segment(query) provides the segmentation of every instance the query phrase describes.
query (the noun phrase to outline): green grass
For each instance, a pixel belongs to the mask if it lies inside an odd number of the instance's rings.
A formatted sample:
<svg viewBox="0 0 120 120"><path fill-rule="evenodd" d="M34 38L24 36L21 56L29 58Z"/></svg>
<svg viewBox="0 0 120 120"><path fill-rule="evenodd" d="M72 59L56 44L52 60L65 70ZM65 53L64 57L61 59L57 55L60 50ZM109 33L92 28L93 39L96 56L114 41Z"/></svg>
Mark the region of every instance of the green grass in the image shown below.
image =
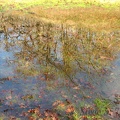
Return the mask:
<svg viewBox="0 0 120 120"><path fill-rule="evenodd" d="M6 10L17 9L21 9L35 6L39 6L38 5L46 8L57 7L64 9L67 8L82 7L98 6L109 8L115 8L115 7L119 8L120 6L120 2L119 0L113 0L115 1L117 2L100 2L100 0L73 0L75 1L71 0L7 0L3 1L5 0L0 0L0 11ZM110 0L110 1L114 1L112 0Z"/></svg>
<svg viewBox="0 0 120 120"><path fill-rule="evenodd" d="M110 101L106 100L107 99L102 99L96 98L94 101L95 104L98 110L98 114L101 116L102 116L107 113L107 109L109 108L111 104Z"/></svg>

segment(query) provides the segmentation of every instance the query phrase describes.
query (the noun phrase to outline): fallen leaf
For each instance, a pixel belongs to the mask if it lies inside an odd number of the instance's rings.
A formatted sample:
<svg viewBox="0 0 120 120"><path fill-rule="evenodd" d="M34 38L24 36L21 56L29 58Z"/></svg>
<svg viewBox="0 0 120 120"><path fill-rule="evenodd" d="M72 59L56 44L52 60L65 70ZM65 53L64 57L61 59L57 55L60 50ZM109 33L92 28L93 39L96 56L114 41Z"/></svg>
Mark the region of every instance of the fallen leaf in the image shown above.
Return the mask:
<svg viewBox="0 0 120 120"><path fill-rule="evenodd" d="M107 111L108 109L108 114L112 117L114 117L114 112L110 109L108 107Z"/></svg>
<svg viewBox="0 0 120 120"><path fill-rule="evenodd" d="M74 107L73 106L69 106L66 110L67 115L68 114L72 112L74 112Z"/></svg>

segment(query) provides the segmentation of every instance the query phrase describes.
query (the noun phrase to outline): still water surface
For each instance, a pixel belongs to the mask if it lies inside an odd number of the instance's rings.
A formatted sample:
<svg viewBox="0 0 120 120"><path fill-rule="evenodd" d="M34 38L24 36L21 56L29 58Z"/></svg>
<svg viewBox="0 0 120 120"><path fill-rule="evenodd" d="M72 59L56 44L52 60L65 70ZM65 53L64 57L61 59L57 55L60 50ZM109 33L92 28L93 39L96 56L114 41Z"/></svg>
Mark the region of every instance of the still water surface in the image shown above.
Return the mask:
<svg viewBox="0 0 120 120"><path fill-rule="evenodd" d="M118 32L113 32L108 35L96 33L84 28L74 29L68 26L58 25L60 26L55 26L51 24L36 23L32 24L25 21L17 23L13 21L11 24L11 19L5 24L3 24L3 32L0 33L0 102L0 114L5 113L9 116L10 115L21 117L22 112L38 106L40 106L42 112L46 109L52 109L52 104L57 100L63 100L67 99L76 104L76 107L79 106L81 101L83 101L86 103L92 104L92 100L93 100L97 97L102 97L110 99L113 101L115 100L115 94L120 94L120 56L115 54L113 51L106 49L106 46L102 46L102 44L97 41L104 39L108 42L104 43L107 45L109 42L107 38L118 40L119 39ZM114 57L118 56L114 61L110 62ZM87 98L84 96L88 96Z"/></svg>

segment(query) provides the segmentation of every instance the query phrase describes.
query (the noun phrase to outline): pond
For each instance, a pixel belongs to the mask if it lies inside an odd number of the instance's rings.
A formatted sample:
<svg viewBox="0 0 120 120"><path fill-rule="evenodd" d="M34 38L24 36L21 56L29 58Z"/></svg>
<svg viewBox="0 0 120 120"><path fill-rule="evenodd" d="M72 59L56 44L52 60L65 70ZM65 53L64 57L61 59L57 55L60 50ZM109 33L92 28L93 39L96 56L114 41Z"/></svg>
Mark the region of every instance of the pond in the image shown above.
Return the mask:
<svg viewBox="0 0 120 120"><path fill-rule="evenodd" d="M115 102L116 96L119 97L120 89L120 57L117 51L119 47L120 36L120 31L114 31L110 33L102 33L96 32L86 28L76 28L63 24L55 25L51 23L46 23L42 21L36 21L22 17L13 17L9 16L4 18L0 21L2 21L0 34L0 116L13 117L24 119L28 119L30 117L29 113L33 113L29 110L34 110L35 108L39 108L40 112L39 116L45 117L44 116L46 110L52 110L56 102L62 101L66 101L73 104L76 109L80 112L80 106L82 103L92 105L95 98L107 98L113 103ZM119 104L115 104L115 108L119 114L120 108ZM63 119L68 119L66 118L60 118Z"/></svg>

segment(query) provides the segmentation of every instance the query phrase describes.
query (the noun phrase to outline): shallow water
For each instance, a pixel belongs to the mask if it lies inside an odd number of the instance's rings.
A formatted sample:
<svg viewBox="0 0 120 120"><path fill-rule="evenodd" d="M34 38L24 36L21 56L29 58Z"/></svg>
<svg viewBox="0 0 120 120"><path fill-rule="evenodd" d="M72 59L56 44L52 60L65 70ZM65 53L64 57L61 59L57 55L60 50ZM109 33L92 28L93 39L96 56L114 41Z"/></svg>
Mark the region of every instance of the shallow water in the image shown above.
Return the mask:
<svg viewBox="0 0 120 120"><path fill-rule="evenodd" d="M86 103L92 104L92 100L93 100L97 97L104 97L112 100L113 102L115 99L115 94L120 94L120 59L119 55L116 60L112 62L108 59L99 59L103 55L111 58L115 55L111 51L107 51L104 47L102 48L98 45L97 47L97 38L98 36L94 33L82 28L75 30L69 27L65 26L55 26L55 27L51 24L44 24L38 23L31 25L32 23L26 25L22 24L27 21L20 23L13 23L13 25L10 24L9 27L7 25L3 27L3 33L0 33L0 103L0 114L4 114L7 116L13 115L15 116L25 118L21 113L30 109L40 106L42 112L47 109L51 109L53 108L52 104L57 100L69 100L75 104L79 108L80 101L84 101ZM117 36L119 32L117 33L111 33ZM107 38L107 37L101 34L102 37ZM119 38L113 38L118 40ZM85 98L85 95L89 97ZM77 84L78 90L76 87Z"/></svg>

